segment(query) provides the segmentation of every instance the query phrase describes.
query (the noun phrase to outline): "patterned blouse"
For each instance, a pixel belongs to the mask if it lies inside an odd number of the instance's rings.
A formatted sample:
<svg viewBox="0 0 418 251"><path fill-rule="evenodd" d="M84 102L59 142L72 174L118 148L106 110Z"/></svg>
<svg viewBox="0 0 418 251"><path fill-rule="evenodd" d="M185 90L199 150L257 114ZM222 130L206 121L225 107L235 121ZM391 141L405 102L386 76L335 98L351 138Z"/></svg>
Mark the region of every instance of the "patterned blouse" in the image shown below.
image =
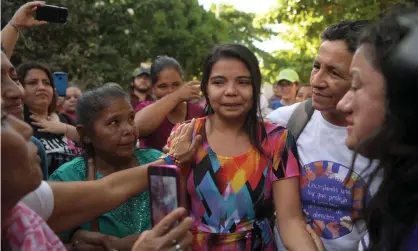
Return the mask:
<svg viewBox="0 0 418 251"><path fill-rule="evenodd" d="M49 250L64 251L66 250L63 244L53 231L52 231L44 220L32 210L22 203L18 203L9 213L2 226L4 237L7 243L7 247L1 247L8 250L19 251L28 251Z"/></svg>
<svg viewBox="0 0 418 251"><path fill-rule="evenodd" d="M201 251L212 250L275 250L274 239L272 229L274 217L274 209L272 199L272 183L279 180L299 176L299 165L296 145L292 136L283 128L268 122L264 123L265 132L260 134L264 154L252 147L245 153L239 156L227 157L218 155L213 151L208 143L206 136L205 124L207 117L196 119L193 135L201 135L203 140L190 170L184 172L187 178L187 189L191 204L191 213L194 219L192 231L194 235L193 249Z"/></svg>

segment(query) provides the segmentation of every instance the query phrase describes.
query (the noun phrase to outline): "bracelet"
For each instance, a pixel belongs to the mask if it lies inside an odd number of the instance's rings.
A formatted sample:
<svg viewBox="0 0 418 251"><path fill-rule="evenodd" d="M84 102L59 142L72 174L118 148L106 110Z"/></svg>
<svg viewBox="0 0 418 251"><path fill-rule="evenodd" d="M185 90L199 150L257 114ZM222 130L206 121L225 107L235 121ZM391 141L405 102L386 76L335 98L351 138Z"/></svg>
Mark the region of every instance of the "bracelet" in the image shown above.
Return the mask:
<svg viewBox="0 0 418 251"><path fill-rule="evenodd" d="M17 25L14 24L10 21L8 24L12 26L17 32L20 36L21 33L21 30L19 29Z"/></svg>
<svg viewBox="0 0 418 251"><path fill-rule="evenodd" d="M165 164L171 165L175 164L176 165L180 165L180 163L177 158L176 158L174 154L167 154L162 156L158 159L162 159L167 163Z"/></svg>
<svg viewBox="0 0 418 251"><path fill-rule="evenodd" d="M25 38L22 33L21 29L18 26L18 25L12 23L12 21L9 21L8 24L12 26L17 32L19 36L23 39L24 42L26 47L29 47Z"/></svg>
<svg viewBox="0 0 418 251"><path fill-rule="evenodd" d="M167 154L164 158L165 162L170 165L173 165L175 162L175 160L172 155Z"/></svg>

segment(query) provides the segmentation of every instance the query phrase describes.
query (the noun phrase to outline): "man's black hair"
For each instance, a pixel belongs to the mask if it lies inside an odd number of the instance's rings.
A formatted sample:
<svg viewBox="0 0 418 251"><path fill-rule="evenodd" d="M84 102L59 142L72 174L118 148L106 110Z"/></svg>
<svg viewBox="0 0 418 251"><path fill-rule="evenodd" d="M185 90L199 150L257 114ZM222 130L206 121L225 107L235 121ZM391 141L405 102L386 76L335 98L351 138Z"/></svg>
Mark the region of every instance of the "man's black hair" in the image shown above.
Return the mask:
<svg viewBox="0 0 418 251"><path fill-rule="evenodd" d="M321 35L321 40L324 41L326 40L331 41L343 40L346 44L349 52L353 53L356 51L357 47L358 40L364 28L371 24L368 20L361 20L359 21L344 21L328 26L325 30Z"/></svg>

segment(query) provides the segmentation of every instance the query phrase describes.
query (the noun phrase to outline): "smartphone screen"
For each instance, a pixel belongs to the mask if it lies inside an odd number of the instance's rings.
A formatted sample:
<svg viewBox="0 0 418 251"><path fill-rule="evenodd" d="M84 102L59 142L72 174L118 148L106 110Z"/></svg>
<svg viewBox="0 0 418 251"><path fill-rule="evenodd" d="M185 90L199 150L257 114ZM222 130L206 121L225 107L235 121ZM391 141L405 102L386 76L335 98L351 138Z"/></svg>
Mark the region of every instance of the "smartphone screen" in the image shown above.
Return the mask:
<svg viewBox="0 0 418 251"><path fill-rule="evenodd" d="M177 173L175 169L170 169L170 167L158 166L160 167L150 167L149 172L149 188L151 211L153 226L155 226L159 222L172 211L179 207L179 203L178 184L179 178Z"/></svg>
<svg viewBox="0 0 418 251"><path fill-rule="evenodd" d="M54 72L53 75L55 88L58 95L59 96L64 97L66 96L67 82L67 74L64 72Z"/></svg>
<svg viewBox="0 0 418 251"><path fill-rule="evenodd" d="M68 13L68 9L64 7L55 6L51 5L47 5L39 7L38 7L36 11L36 19L42 21L52 22L57 23L66 23L67 21Z"/></svg>

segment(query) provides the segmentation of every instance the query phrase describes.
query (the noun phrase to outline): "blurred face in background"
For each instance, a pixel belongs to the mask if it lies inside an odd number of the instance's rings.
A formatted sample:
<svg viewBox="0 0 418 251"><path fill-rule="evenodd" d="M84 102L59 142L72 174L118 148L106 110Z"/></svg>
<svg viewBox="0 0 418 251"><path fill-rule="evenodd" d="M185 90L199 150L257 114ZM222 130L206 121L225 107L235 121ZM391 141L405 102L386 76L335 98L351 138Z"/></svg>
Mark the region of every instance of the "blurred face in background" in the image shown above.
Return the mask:
<svg viewBox="0 0 418 251"><path fill-rule="evenodd" d="M280 87L280 85L276 83L276 84L273 85L273 93L275 97L281 99L282 95L282 89L283 89L281 85Z"/></svg>
<svg viewBox="0 0 418 251"><path fill-rule="evenodd" d="M168 67L170 68L166 68L160 72L159 72L157 81L154 85L153 88L153 92L157 99L160 99L169 94L174 92L180 88L183 84L183 80L180 73L179 73L177 69L173 67Z"/></svg>
<svg viewBox="0 0 418 251"><path fill-rule="evenodd" d="M65 97L63 97L57 96L56 101L56 110L57 112L61 112L63 104L65 100Z"/></svg>
<svg viewBox="0 0 418 251"><path fill-rule="evenodd" d="M310 86L301 86L298 91L297 94L296 98L296 102L301 102L306 100L312 97L312 87Z"/></svg>
<svg viewBox="0 0 418 251"><path fill-rule="evenodd" d="M147 74L142 74L135 77L133 85L134 85L135 90L136 90L142 93L145 93L149 91L151 87L151 77Z"/></svg>
<svg viewBox="0 0 418 251"><path fill-rule="evenodd" d="M82 93L80 89L76 87L68 87L66 91L66 96L64 101L63 102L62 107L62 111L74 113L76 109L76 106L78 98L80 97Z"/></svg>
<svg viewBox="0 0 418 251"><path fill-rule="evenodd" d="M286 100L293 100L296 98L297 86L298 86L297 83L293 82L293 83L287 80L280 80L278 83L278 84L281 88L281 99Z"/></svg>

